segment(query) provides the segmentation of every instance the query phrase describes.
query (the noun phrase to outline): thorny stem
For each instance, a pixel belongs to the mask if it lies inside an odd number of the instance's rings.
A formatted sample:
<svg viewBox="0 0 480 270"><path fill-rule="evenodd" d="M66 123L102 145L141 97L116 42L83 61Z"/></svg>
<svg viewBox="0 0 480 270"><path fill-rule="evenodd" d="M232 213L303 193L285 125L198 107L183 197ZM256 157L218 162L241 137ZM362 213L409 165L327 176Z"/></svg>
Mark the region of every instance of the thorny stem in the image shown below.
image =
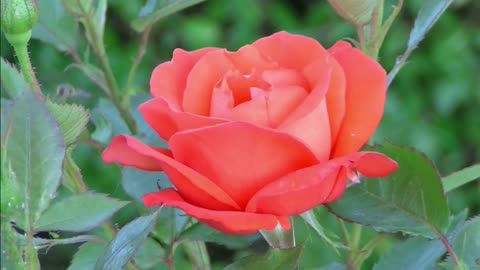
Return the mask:
<svg viewBox="0 0 480 270"><path fill-rule="evenodd" d="M148 25L142 33L141 38L141 42L138 51L137 55L129 72L125 90L126 94L126 96L124 100L124 104L127 108L129 107L130 99L134 89L132 88L133 81L137 72L138 67L143 58L148 42L149 36L152 26L153 25Z"/></svg>
<svg viewBox="0 0 480 270"><path fill-rule="evenodd" d="M44 97L41 91L40 85L37 79L32 65L29 56L27 46L27 44L20 46L14 46L14 49L21 68L22 72L25 77L25 78L32 88L33 92L39 97L43 100Z"/></svg>

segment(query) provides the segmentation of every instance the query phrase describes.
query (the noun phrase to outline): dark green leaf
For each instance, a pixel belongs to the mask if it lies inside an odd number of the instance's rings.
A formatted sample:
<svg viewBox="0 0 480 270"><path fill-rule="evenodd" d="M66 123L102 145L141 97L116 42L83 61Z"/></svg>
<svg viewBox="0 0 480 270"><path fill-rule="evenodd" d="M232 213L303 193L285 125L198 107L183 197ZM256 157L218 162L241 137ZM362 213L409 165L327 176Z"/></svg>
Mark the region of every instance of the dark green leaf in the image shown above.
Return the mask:
<svg viewBox="0 0 480 270"><path fill-rule="evenodd" d="M28 230L33 228L33 224L40 216L43 211L47 208L54 197L61 180L62 168L62 161L65 154L65 149L61 132L52 114L40 100L28 90L16 99L13 107L3 125L7 125L7 131L2 140L6 147L6 157L10 162L11 168L18 182L23 211L16 211L14 221L23 229Z"/></svg>
<svg viewBox="0 0 480 270"><path fill-rule="evenodd" d="M348 188L342 198L338 201L328 205L329 209L341 218L368 226L382 232L396 232L400 231L411 234L419 234L426 237L435 238L438 233L444 233L448 224L449 212L445 195L442 186L441 179L432 162L421 153L413 149L402 148L389 143L382 144L368 149L383 153L399 163L399 170L384 179L364 179L361 184Z"/></svg>
<svg viewBox="0 0 480 270"><path fill-rule="evenodd" d="M266 254L250 256L239 260L234 263L228 266L223 270L241 270L245 269L254 270L264 270L268 269L285 270L291 270L297 267L303 251L303 245L300 245L291 249L270 249Z"/></svg>
<svg viewBox="0 0 480 270"><path fill-rule="evenodd" d="M433 240L429 240L422 237L414 237L406 240L395 245L391 251L382 255L379 261L374 266L373 270L379 270L396 268L400 269L431 270L436 269L436 262L446 253L446 248L439 239ZM449 227L449 239L453 238L464 223L467 216L467 211L465 210L453 218Z"/></svg>
<svg viewBox="0 0 480 270"><path fill-rule="evenodd" d="M73 195L50 206L35 224L35 229L38 231L44 231L55 230L79 232L90 230L101 225L112 216L117 211L126 205L128 203L112 198L110 198L103 194L93 193L81 193L83 194Z"/></svg>
<svg viewBox="0 0 480 270"><path fill-rule="evenodd" d="M15 66L9 63L2 57L1 60L1 68L0 66L1 74L1 85L10 98L14 98L21 94L25 89L30 89L30 88L24 77L22 73L19 72Z"/></svg>
<svg viewBox="0 0 480 270"><path fill-rule="evenodd" d="M148 0L144 7L140 11L139 17L132 22L132 28L139 32L141 32L148 26L153 24L157 21L172 14L189 7L204 1L206 0L177 0L173 1L165 0Z"/></svg>
<svg viewBox="0 0 480 270"><path fill-rule="evenodd" d="M144 216L136 219L125 226L118 232L116 236L109 244L105 252L100 257L96 263L95 270L99 270L122 269L128 262L136 252L138 248L142 245L145 240L154 227L158 216L159 211L157 211L148 216Z"/></svg>
<svg viewBox="0 0 480 270"><path fill-rule="evenodd" d="M463 169L459 171L453 173L443 178L443 186L445 190L445 192L448 192L452 190L465 184L480 178L480 164L477 164Z"/></svg>
<svg viewBox="0 0 480 270"><path fill-rule="evenodd" d="M138 251L133 258L137 266L142 269L150 269L163 261L164 253L165 253L163 249L160 244L151 238L147 238L140 247Z"/></svg>
<svg viewBox="0 0 480 270"><path fill-rule="evenodd" d="M223 245L231 249L241 249L250 246L253 242L259 238L259 235L257 234L249 236L240 236L225 234L200 223L196 223L180 234L178 241L189 240L196 240L208 242L212 242Z"/></svg>
<svg viewBox="0 0 480 270"><path fill-rule="evenodd" d="M18 234L14 230L11 225L8 221L3 221L3 217L0 228L1 232L1 239L0 237L1 245L1 265L2 269L15 270L21 270L25 269L25 265L23 261L16 236Z"/></svg>
<svg viewBox="0 0 480 270"><path fill-rule="evenodd" d="M68 52L75 50L78 38L77 27L77 23L74 17L67 12L61 2L57 0L40 0L38 4L40 14L38 22L33 29L32 33L32 37L52 45L57 49L61 51Z"/></svg>
<svg viewBox="0 0 480 270"><path fill-rule="evenodd" d="M64 136L64 141L66 145L70 145L74 143L85 128L89 120L89 113L83 106L75 104L57 104L49 100L46 103L48 108L53 114Z"/></svg>
<svg viewBox="0 0 480 270"><path fill-rule="evenodd" d="M186 223L190 220L188 216L186 216L184 212L176 208L170 207L164 207L161 212L159 216L159 220L156 225L155 229L152 233L157 239L161 239L165 243L171 243L176 240L177 236L181 231L184 227Z"/></svg>
<svg viewBox="0 0 480 270"><path fill-rule="evenodd" d="M67 270L90 270L94 269L96 262L101 254L105 251L105 247L103 244L95 242L89 242L80 246L80 247L74 256L71 264Z"/></svg>

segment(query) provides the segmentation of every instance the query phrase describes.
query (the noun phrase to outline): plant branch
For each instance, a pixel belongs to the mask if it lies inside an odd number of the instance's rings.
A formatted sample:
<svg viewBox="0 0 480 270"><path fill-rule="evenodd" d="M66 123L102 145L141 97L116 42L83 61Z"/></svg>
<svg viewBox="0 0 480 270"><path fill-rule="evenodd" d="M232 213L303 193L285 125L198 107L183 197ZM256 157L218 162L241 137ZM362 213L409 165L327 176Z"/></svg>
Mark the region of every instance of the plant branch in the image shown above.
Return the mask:
<svg viewBox="0 0 480 270"><path fill-rule="evenodd" d="M110 65L108 61L106 52L105 47L95 26L91 19L91 15L82 20L87 33L88 39L91 45L102 70L104 72L107 85L109 89L109 94L112 101L115 106L118 110L121 116L125 121L129 129L132 134L137 134L137 129L135 121L129 109L129 108L122 106L122 100L120 94L119 88L114 76Z"/></svg>
<svg viewBox="0 0 480 270"><path fill-rule="evenodd" d="M149 37L151 31L152 25L148 25L142 33L141 38L141 42L138 51L137 55L129 72L125 90L126 94L126 96L124 100L125 106L128 107L130 102L130 98L133 92L133 88L132 84L138 69L138 67L142 60L148 43Z"/></svg>

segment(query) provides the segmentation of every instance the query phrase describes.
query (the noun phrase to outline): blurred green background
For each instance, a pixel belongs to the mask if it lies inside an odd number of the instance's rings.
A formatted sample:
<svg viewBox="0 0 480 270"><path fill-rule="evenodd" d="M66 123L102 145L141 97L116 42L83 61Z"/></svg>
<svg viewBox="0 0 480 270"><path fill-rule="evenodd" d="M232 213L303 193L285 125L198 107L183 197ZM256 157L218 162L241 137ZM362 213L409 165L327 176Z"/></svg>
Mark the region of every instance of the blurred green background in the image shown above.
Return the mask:
<svg viewBox="0 0 480 270"><path fill-rule="evenodd" d="M408 63L400 72L389 90L384 118L373 140L377 143L387 139L395 143L416 148L426 153L436 164L441 174L445 175L480 161L480 19L480 1L474 0L455 1L412 55ZM280 30L303 34L316 38L327 48L340 39L355 36L354 29L335 15L326 1L316 0L209 0L158 22L154 25L144 59L140 66L135 82L136 92L147 92L150 74L156 65L170 59L173 49L178 47L191 50L207 46L223 47L234 50L261 37ZM109 1L105 40L108 55L120 85L124 85L139 44L140 36L130 28L130 22L136 17L145 1L118 1ZM67 83L91 93L93 97L102 95L101 90L89 81L78 69L68 68L72 61L69 56L58 51L46 44L33 40L30 45L31 57L44 90L54 96L57 85ZM75 152L75 157L91 190L113 194L121 198L127 198L119 185L120 172L117 167L102 164L98 151L82 144ZM406 0L400 17L394 24L380 53L380 61L387 71L391 69L397 56L403 52L416 15L423 1ZM316 236L300 224L297 230L309 246L306 253L302 268L319 267L333 260L342 261L338 255L326 248ZM476 181L449 194L449 202L453 214L470 207L470 216L480 213L480 184ZM61 265L67 265L73 250L62 247L50 251L44 258L46 263L51 262L45 269L63 269ZM212 258L218 267L223 265L235 255L219 246L211 246ZM12 49L5 41L2 34L1 55L10 61L15 61ZM126 209L117 218L117 222L122 223L131 218L132 210ZM326 226L336 230L336 222L328 215L324 213ZM93 98L85 98L79 101L91 107L95 104ZM386 242L380 248L388 251L390 243ZM367 269L379 254L374 254ZM80 48L87 48L84 40Z"/></svg>

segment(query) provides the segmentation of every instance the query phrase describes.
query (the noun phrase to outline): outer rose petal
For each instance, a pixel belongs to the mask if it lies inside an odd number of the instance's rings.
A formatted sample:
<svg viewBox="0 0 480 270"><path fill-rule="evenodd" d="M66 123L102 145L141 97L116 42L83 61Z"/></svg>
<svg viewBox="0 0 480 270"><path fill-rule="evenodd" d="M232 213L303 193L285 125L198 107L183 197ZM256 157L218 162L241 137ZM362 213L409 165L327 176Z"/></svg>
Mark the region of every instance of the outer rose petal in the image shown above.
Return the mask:
<svg viewBox="0 0 480 270"><path fill-rule="evenodd" d="M216 48L205 48L190 52L179 49L174 49L172 60L158 65L153 71L150 82L150 91L153 97L164 97L175 109L179 110L181 109L182 99L188 75L195 63L204 55L209 52L216 50L223 50Z"/></svg>
<svg viewBox="0 0 480 270"><path fill-rule="evenodd" d="M311 151L304 144L287 134L241 122L232 122L206 128L181 132L176 134L170 139L169 144L175 159L212 180L233 198L243 210L250 197L265 185L278 178L293 171L312 165L318 162Z"/></svg>
<svg viewBox="0 0 480 270"><path fill-rule="evenodd" d="M359 50L351 47L350 43L344 42L338 42L329 50L332 56L337 60L344 70L346 78L346 113L340 131L337 138L332 156L333 158L358 151L367 141L371 136L382 118L386 96L386 74L384 70L378 63L371 59Z"/></svg>
<svg viewBox="0 0 480 270"><path fill-rule="evenodd" d="M175 187L179 189L185 199L190 202L203 207L220 210L236 210L240 209L236 203L222 190L210 180L204 176L196 172L168 156L161 153L144 144L132 137L120 135L114 138L111 143L104 151L102 157L103 161L107 163L117 162L131 167L133 163L127 163L132 159L128 156L118 155L126 152L126 149L129 149L127 153L134 156L141 157L145 160L156 161L165 172Z"/></svg>
<svg viewBox="0 0 480 270"><path fill-rule="evenodd" d="M160 97L148 101L139 106L139 110L150 127L162 138L168 141L174 133L185 130L197 128L214 125L226 122L228 120L211 117L207 117L190 113L178 111L172 108L166 100Z"/></svg>
<svg viewBox="0 0 480 270"><path fill-rule="evenodd" d="M187 214L212 227L223 232L233 234L250 234L255 233L260 230L272 230L279 224L286 230L290 230L291 226L287 217L279 217L269 214L262 214L234 211L217 211L199 207L186 202L174 189L167 189L159 192L147 194L143 198L144 203L148 207L165 205L179 208Z"/></svg>
<svg viewBox="0 0 480 270"><path fill-rule="evenodd" d="M328 53L317 40L300 35L296 35L285 32L282 31L256 41L251 45L258 49L262 54L270 58L274 61L278 63L280 67L300 70L308 64L318 58L324 58L328 57Z"/></svg>
<svg viewBox="0 0 480 270"><path fill-rule="evenodd" d="M115 137L108 146L103 153L102 158L104 162L109 163L113 162L117 162L125 166L134 167L142 170L149 171L162 171L163 169L160 162L155 158L150 155L147 155L132 148L123 140L118 137ZM161 154L171 157L172 155L170 151L162 148L150 147L152 152L157 150Z"/></svg>
<svg viewBox="0 0 480 270"><path fill-rule="evenodd" d="M385 176L397 169L397 164L392 160L382 154L374 152L360 152L356 153L296 171L278 179L257 192L248 203L246 211L258 213L270 213L275 215L290 216L297 215L324 203L330 194L337 178L337 174L341 168L356 169L361 173L367 171L370 176ZM380 165L374 162L381 161Z"/></svg>

